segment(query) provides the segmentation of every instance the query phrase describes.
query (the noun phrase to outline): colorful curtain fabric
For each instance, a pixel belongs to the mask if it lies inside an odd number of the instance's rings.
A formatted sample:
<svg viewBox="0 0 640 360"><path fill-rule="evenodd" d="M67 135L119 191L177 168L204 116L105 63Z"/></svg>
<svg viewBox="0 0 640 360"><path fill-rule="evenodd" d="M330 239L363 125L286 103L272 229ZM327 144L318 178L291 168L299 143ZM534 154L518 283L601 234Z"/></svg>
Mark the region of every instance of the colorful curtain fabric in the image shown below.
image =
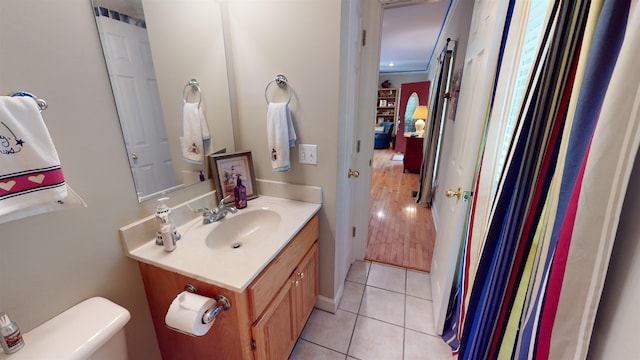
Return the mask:
<svg viewBox="0 0 640 360"><path fill-rule="evenodd" d="M447 329L452 330L445 336L455 350L459 340L459 357L463 359L554 359L585 358L625 191L640 139L639 93L640 75L635 75L630 83L626 78L633 69L634 52L640 45L640 24L626 30L631 0L578 1L554 2L549 10L548 21L519 117L517 127L492 211L489 225L476 271L469 274L470 227L467 232L459 270L459 276Z"/></svg>

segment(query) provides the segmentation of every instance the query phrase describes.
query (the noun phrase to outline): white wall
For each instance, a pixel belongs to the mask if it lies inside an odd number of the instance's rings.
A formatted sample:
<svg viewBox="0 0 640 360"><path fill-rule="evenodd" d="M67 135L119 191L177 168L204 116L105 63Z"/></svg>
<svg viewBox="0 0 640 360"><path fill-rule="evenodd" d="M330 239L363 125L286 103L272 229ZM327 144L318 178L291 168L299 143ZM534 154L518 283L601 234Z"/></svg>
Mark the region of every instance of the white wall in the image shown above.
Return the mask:
<svg viewBox="0 0 640 360"><path fill-rule="evenodd" d="M70 0L62 2L44 2L36 0L3 0L0 4L0 94L5 95L18 90L30 91L47 100L50 107L42 113L58 150L67 181L88 202L88 207L41 215L0 225L0 311L7 311L25 332L83 300L93 296L103 296L127 308L133 316L126 328L130 359L160 359L159 352L137 264L124 256L117 229L149 213L137 201L91 6L89 0Z"/></svg>
<svg viewBox="0 0 640 360"><path fill-rule="evenodd" d="M232 58L233 76L231 80L237 102L237 119L236 146L238 150L252 150L256 175L259 178L296 184L319 186L323 189L323 204L319 214L320 295L329 298L334 297L336 191L338 132L338 122L341 0L276 0L270 1L234 0L226 2L231 46L227 48L227 56ZM292 151L292 171L285 173L276 173L271 171L266 135L266 118L267 106L264 95L266 85L280 72L287 77L292 90L291 110L298 139L297 144L318 144L318 166L298 164L297 145ZM273 101L286 101L286 92L277 92L271 96ZM271 91L278 88L272 84Z"/></svg>

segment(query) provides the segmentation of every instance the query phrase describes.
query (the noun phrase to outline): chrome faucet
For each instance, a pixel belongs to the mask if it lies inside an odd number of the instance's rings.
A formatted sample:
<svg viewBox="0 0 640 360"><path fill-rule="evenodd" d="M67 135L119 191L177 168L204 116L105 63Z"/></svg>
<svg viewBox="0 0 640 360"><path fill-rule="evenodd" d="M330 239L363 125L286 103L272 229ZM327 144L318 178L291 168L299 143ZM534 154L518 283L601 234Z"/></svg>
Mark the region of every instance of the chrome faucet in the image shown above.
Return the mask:
<svg viewBox="0 0 640 360"><path fill-rule="evenodd" d="M210 210L206 208L200 209L203 213L203 224L210 224L217 221L222 220L229 213L236 213L237 209L233 206L227 206L225 203L226 200L230 199L231 195L229 195L221 200L220 201L218 206L216 209Z"/></svg>

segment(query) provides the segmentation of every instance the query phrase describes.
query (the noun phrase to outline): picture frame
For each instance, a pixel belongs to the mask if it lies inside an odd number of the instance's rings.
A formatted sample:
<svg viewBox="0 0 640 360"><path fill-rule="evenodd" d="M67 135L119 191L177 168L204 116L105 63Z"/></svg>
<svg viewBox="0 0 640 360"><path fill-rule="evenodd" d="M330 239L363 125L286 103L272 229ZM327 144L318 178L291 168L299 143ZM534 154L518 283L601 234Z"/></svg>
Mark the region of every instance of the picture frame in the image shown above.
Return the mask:
<svg viewBox="0 0 640 360"><path fill-rule="evenodd" d="M379 106L382 107L386 107L387 105L387 100L380 100L379 102Z"/></svg>
<svg viewBox="0 0 640 360"><path fill-rule="evenodd" d="M251 151L244 151L224 154L213 155L209 156L210 167L211 167L216 188L217 197L219 201L229 195L232 196L224 203L230 203L234 202L234 189L236 185L237 175L241 175L242 183L246 188L247 201L258 197L256 189L256 184Z"/></svg>

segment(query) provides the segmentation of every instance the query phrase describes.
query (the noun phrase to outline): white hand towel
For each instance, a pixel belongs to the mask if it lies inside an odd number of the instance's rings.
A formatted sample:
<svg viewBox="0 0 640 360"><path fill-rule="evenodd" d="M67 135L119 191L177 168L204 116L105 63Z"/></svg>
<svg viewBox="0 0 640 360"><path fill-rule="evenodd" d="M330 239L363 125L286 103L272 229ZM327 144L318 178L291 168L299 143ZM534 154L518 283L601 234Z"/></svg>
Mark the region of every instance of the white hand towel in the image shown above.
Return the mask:
<svg viewBox="0 0 640 360"><path fill-rule="evenodd" d="M84 202L72 190L70 197L56 150L51 137L34 100L27 97L16 97L0 96L0 223L61 208L63 204L73 195L73 204L77 198L85 206Z"/></svg>
<svg viewBox="0 0 640 360"><path fill-rule="evenodd" d="M183 107L183 136L180 140L184 160L191 163L202 164L206 154L210 153L211 142L209 129L202 111L197 103L185 103ZM205 148L205 141L207 145Z"/></svg>
<svg viewBox="0 0 640 360"><path fill-rule="evenodd" d="M269 151L273 172L285 172L290 170L290 147L295 146L296 134L293 126L292 119L287 103L269 103L267 117L267 131Z"/></svg>

